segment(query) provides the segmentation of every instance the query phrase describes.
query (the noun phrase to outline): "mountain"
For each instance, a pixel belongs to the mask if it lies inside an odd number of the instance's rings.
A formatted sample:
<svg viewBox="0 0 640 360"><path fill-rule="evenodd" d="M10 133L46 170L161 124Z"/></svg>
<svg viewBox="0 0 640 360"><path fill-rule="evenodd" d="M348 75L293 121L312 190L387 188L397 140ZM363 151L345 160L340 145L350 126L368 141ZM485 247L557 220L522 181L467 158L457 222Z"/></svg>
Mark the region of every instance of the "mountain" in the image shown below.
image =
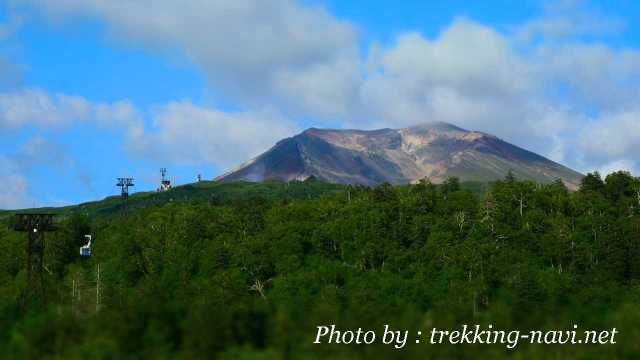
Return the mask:
<svg viewBox="0 0 640 360"><path fill-rule="evenodd" d="M561 179L570 189L577 189L582 178L581 174L541 156L506 142L492 135L475 131L468 131L447 123L435 122L402 129L356 130L340 130L311 128L295 136L281 140L266 152L243 164L237 169L220 176L215 180L226 181L303 180L312 176L328 182L351 184L374 185L386 182L394 184L410 183L426 178L437 184L454 175L464 181L491 181L502 178L510 171L518 178L546 183Z"/></svg>

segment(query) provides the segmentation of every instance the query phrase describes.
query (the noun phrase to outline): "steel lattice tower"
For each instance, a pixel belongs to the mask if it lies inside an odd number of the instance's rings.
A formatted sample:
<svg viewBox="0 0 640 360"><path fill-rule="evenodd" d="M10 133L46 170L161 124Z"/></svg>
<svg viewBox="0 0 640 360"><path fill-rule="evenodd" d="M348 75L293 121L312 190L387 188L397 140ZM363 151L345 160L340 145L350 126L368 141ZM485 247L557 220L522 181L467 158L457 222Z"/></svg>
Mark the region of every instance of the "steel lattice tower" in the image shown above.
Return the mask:
<svg viewBox="0 0 640 360"><path fill-rule="evenodd" d="M45 244L45 233L56 230L56 226L52 223L54 214L45 214L24 213L15 215L14 231L27 232L28 237L26 250L27 254L27 284L21 299L21 305L23 308L39 299L44 301L45 293L45 286L44 279L42 275Z"/></svg>
<svg viewBox="0 0 640 360"><path fill-rule="evenodd" d="M132 178L117 178L118 181L116 185L117 186L121 188L121 196L123 200L124 200L128 199L129 191L128 193L128 188L134 186L134 182L133 184L134 179Z"/></svg>

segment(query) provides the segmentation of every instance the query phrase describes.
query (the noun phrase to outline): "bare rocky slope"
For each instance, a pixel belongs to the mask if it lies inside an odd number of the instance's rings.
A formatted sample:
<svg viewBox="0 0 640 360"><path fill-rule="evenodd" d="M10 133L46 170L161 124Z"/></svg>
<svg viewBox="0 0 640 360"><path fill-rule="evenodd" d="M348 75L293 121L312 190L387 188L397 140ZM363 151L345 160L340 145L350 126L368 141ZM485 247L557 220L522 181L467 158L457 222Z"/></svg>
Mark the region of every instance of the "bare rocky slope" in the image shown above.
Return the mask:
<svg viewBox="0 0 640 360"><path fill-rule="evenodd" d="M571 189L577 188L583 175L546 158L508 143L492 135L474 131L468 131L446 123L436 122L402 129L358 130L327 130L311 128L293 137L284 139L264 153L216 179L220 181L247 180L256 182L274 179L287 181L292 180L303 180L311 176L330 182L349 184L375 185L385 182L396 184L408 183L427 178L436 184L454 175L464 181L490 181L502 178L511 170L516 177L545 183L560 179Z"/></svg>

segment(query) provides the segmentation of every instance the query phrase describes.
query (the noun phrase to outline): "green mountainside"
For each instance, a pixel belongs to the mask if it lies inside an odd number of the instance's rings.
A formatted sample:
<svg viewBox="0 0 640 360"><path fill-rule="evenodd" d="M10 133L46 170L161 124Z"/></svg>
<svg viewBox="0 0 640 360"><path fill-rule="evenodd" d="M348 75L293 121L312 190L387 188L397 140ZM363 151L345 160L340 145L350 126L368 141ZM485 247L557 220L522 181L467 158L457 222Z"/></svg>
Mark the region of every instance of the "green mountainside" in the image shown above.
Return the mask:
<svg viewBox="0 0 640 360"><path fill-rule="evenodd" d="M164 192L140 192L131 194L126 202L122 200L120 196L111 196L102 200L61 207L50 207L16 210L0 210L0 220L7 219L16 213L51 213L63 218L76 214L86 215L91 217L100 216L107 216L121 214L125 211L133 211L153 206L160 206L172 202L207 202L220 204L235 202L245 202L257 199L268 201L286 201L314 197L346 191L351 188L347 185L326 183L312 178L305 181L293 181L285 182L279 181L253 182L227 182L205 181L178 186ZM484 194L488 187L488 183L468 181L460 184L461 188L479 195Z"/></svg>
<svg viewBox="0 0 640 360"><path fill-rule="evenodd" d="M278 199L287 200L315 197L320 195L343 191L348 187L337 184L331 184L310 179L306 181L294 181L288 182L272 181L259 183L241 182L224 183L211 181L204 181L175 187L167 191L159 192L140 192L131 194L126 202L122 200L120 196L111 196L101 200L63 207L51 208L42 208L18 210L0 210L0 219L6 218L15 213L25 212L38 213L51 213L60 215L64 217L76 214L81 214L91 216L103 216L119 214L126 210L131 211L152 206L160 206L172 202L189 202L200 201L221 203L228 202L249 201L256 198L267 200L274 200Z"/></svg>
<svg viewBox="0 0 640 360"><path fill-rule="evenodd" d="M510 177L488 184L462 184L451 178L437 186L427 182L401 186L381 185L374 188L325 184L314 179L288 183L201 183L175 188L168 192L133 194L125 211L118 197L59 209L39 209L58 213L56 231L47 234L43 265L44 295L29 302L22 301L27 284L25 245L27 235L0 226L0 357L11 359L414 359L514 358L636 358L640 351L640 208L640 179L620 171L602 179L596 173L585 176L580 191L570 192L561 182L539 184ZM502 345L435 345L415 342L416 331L459 330L464 323L510 330L572 330L574 323L581 330L618 330L617 345L540 345L521 342L515 350ZM314 345L317 326L334 324L338 329L383 331L384 325L411 333L402 350L377 342L371 345ZM86 233L93 235L92 257L78 256ZM4 225L9 225L12 212L4 212Z"/></svg>

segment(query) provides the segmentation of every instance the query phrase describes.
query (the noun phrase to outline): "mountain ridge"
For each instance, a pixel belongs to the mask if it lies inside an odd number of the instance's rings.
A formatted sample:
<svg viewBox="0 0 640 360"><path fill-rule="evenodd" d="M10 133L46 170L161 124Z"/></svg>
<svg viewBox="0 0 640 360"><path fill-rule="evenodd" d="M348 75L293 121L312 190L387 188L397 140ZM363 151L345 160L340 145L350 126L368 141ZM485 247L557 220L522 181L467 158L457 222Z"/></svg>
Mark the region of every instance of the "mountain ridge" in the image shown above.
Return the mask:
<svg viewBox="0 0 640 360"><path fill-rule="evenodd" d="M502 178L510 171L519 178L546 183L561 179L569 189L577 189L583 175L540 155L507 142L491 134L466 130L451 124L442 122L432 122L399 129L384 128L374 130L309 128L294 136L280 140L272 148L215 179L221 181L303 180L311 176L330 182L371 186L386 182L394 184L410 183L426 178L438 184L453 175L464 181L492 181Z"/></svg>

